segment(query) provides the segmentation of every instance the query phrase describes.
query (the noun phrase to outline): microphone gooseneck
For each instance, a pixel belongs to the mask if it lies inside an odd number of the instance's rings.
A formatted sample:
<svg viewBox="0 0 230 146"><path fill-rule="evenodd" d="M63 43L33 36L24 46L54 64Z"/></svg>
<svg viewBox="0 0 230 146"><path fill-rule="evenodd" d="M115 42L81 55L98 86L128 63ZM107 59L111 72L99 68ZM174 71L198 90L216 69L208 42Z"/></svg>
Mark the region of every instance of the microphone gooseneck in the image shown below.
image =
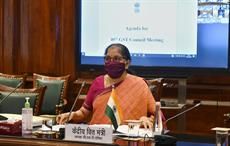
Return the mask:
<svg viewBox="0 0 230 146"><path fill-rule="evenodd" d="M75 99L74 104L72 106L68 116L66 124L67 123L69 123L71 114L75 106L77 101L80 96L82 90L85 85L85 81L83 81L81 85L81 87L76 98Z"/></svg>
<svg viewBox="0 0 230 146"><path fill-rule="evenodd" d="M0 106L2 102L6 99L20 87L22 86L23 82L21 81L13 90L0 101Z"/></svg>
<svg viewBox="0 0 230 146"><path fill-rule="evenodd" d="M165 121L165 124L169 121L176 118L185 113L201 105L200 101L199 103L198 103L191 107L173 116L169 118Z"/></svg>
<svg viewBox="0 0 230 146"><path fill-rule="evenodd" d="M2 99L1 98L0 105L1 105L4 100L5 102L5 98L6 99L20 87L22 86L23 82L22 81L20 82L19 83L12 91L9 91L11 92L7 95ZM9 119L8 118L1 115L0 116L0 121L5 120Z"/></svg>

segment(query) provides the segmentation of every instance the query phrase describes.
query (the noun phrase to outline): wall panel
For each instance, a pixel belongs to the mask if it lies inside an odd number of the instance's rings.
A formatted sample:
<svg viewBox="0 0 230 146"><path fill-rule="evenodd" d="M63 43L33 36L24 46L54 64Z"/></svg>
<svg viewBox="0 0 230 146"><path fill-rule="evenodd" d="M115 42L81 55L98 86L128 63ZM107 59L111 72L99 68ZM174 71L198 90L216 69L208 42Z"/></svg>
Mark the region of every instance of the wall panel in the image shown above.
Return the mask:
<svg viewBox="0 0 230 146"><path fill-rule="evenodd" d="M33 72L45 74L56 75L70 74L75 78L75 53L71 53L75 51L74 33L75 21L74 17L75 9L75 0L41 0L37 1L27 0L0 0L0 55L1 59L0 72L9 73L33 73Z"/></svg>
<svg viewBox="0 0 230 146"><path fill-rule="evenodd" d="M14 0L5 0L3 1L2 22L2 34L3 40L2 38L3 44L2 49L3 47L2 54L3 63L2 65L2 69L7 72L12 73L13 71L14 62L13 61L13 50L14 38L14 17L15 19L14 12Z"/></svg>
<svg viewBox="0 0 230 146"><path fill-rule="evenodd" d="M3 0L0 0L0 71L3 71Z"/></svg>
<svg viewBox="0 0 230 146"><path fill-rule="evenodd" d="M22 73L30 71L30 64L29 57L30 59L29 50L30 50L29 47L30 42L29 40L30 36L29 31L30 26L29 25L29 14L30 4L31 0L21 0L20 7L21 18L20 21L20 38L21 42L19 47L20 49L18 56L20 58L18 64L18 72Z"/></svg>

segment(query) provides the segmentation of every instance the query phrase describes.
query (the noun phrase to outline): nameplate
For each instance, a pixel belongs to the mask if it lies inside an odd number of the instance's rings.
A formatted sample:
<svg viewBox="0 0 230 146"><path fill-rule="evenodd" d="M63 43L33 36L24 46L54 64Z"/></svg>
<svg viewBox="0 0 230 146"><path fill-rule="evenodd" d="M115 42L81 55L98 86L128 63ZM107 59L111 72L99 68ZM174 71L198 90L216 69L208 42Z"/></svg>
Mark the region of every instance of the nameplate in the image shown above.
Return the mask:
<svg viewBox="0 0 230 146"><path fill-rule="evenodd" d="M66 124L65 129L65 140L76 141L86 142L99 143L105 143L109 144L113 143L113 140L112 135L113 131L112 126L108 125L95 125L77 124Z"/></svg>

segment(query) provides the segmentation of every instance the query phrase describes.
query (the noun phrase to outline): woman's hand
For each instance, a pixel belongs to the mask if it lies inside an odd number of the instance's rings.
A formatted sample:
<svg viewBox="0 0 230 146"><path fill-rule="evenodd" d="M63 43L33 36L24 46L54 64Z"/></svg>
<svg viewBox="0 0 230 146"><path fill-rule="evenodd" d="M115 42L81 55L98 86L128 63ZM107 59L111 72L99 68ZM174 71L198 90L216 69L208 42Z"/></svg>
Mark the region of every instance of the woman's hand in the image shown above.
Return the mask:
<svg viewBox="0 0 230 146"><path fill-rule="evenodd" d="M69 113L65 113L61 114L56 117L56 122L59 124L64 124L69 121L77 123L77 122L81 122L85 119L90 115L90 111L83 107L82 106L79 110L75 111L72 112L70 116L69 117Z"/></svg>
<svg viewBox="0 0 230 146"><path fill-rule="evenodd" d="M73 111L69 117L69 113L65 113L61 114L56 117L56 122L59 124L64 124L73 118L74 113ZM68 120L68 118L69 118L69 119Z"/></svg>
<svg viewBox="0 0 230 146"><path fill-rule="evenodd" d="M140 120L142 124L144 127L145 128L151 128L149 129L153 128L153 118L149 118L144 116L140 118Z"/></svg>

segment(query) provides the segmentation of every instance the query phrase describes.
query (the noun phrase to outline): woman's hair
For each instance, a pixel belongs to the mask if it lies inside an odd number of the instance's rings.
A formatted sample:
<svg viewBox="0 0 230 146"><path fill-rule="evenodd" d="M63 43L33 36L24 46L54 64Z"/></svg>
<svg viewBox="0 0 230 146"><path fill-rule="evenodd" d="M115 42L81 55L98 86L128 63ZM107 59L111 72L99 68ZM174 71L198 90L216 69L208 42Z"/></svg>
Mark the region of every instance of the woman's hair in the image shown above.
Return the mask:
<svg viewBox="0 0 230 146"><path fill-rule="evenodd" d="M122 58L123 56L125 60L130 60L131 62L131 58L130 53L128 49L125 45L119 43L113 44L112 44L108 46L105 50L104 56L105 55L108 53L108 49L111 48L116 47L120 48L120 52L122 56Z"/></svg>
<svg viewBox="0 0 230 146"><path fill-rule="evenodd" d="M108 53L108 49L111 48L116 47L120 48L120 52L122 56L122 58L123 56L125 60L127 60L131 61L131 57L130 53L128 49L125 45L118 43L114 43L116 44L112 44L108 46L105 50L104 56L105 55ZM129 68L126 70L126 71L131 74L135 75L136 74L135 71L134 71Z"/></svg>

